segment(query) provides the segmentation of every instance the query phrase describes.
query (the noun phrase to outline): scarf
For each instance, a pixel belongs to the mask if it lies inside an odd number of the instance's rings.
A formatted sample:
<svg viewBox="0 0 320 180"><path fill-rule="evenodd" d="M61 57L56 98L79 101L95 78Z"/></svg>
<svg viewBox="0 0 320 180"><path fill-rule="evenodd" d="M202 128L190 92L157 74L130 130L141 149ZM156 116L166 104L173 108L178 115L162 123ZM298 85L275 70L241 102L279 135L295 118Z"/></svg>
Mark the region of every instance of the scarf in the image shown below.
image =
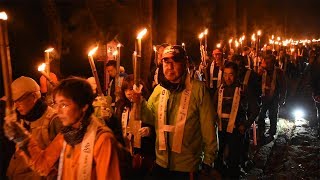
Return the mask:
<svg viewBox="0 0 320 180"><path fill-rule="evenodd" d="M22 115L17 111L16 110L18 117L18 119L23 119L30 122L33 122L40 118L45 112L47 110L48 106L44 100L40 98L40 99L37 100L34 106L26 115Z"/></svg>
<svg viewBox="0 0 320 180"><path fill-rule="evenodd" d="M180 92L185 89L185 84L186 76L188 72L186 70L181 77L181 79L180 83L172 83L166 79L163 73L159 71L158 80L159 80L159 84L166 89L172 92Z"/></svg>
<svg viewBox="0 0 320 180"><path fill-rule="evenodd" d="M80 122L80 128L74 128L70 126L66 126L62 128L61 132L63 135L65 140L69 145L74 146L77 144L81 143L87 130L88 125L90 124L90 120L91 120L86 114L85 116Z"/></svg>

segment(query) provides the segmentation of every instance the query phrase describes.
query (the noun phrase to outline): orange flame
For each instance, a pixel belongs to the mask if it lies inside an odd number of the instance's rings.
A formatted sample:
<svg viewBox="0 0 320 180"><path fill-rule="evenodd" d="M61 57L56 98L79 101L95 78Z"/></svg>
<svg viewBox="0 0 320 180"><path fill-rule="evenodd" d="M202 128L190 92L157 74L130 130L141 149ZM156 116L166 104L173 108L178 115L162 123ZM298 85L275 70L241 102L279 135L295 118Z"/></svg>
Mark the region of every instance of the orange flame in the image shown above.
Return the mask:
<svg viewBox="0 0 320 180"><path fill-rule="evenodd" d="M91 50L90 51L88 54L88 56L93 56L94 53L95 55L96 50L97 52L98 46L97 46Z"/></svg>
<svg viewBox="0 0 320 180"><path fill-rule="evenodd" d="M44 64L43 62L42 64L38 66L38 71L44 71L46 66L45 62Z"/></svg>

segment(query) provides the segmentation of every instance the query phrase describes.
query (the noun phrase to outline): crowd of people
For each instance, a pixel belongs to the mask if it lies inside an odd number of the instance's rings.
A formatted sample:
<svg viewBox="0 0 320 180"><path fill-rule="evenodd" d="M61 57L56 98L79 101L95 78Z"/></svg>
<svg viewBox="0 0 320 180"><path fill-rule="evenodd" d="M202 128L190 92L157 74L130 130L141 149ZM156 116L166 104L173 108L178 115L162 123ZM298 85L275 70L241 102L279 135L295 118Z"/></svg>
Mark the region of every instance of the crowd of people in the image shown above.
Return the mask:
<svg viewBox="0 0 320 180"><path fill-rule="evenodd" d="M317 110L318 130L320 135L320 65L319 50L317 46L299 47L304 53L282 49L278 52L267 47L261 53L250 47L243 47L242 52L236 53L230 49L214 49L211 55L205 57L205 62L196 67L191 62L183 46L164 43L157 46L157 61L146 82L138 80L140 85L138 88L134 76L119 72L116 61L110 59L105 68L111 78L108 89L104 95L98 94L94 77L86 79L78 77L71 77L60 80L53 88L44 88L49 91L41 94L40 87L36 81L29 77L23 75L12 82L12 96L16 110L14 114L4 116L6 97L1 97L1 146L5 155L1 157L1 179L173 179L222 179L226 178L237 179L246 174L252 165L250 147L256 138L258 147L271 142L277 133L277 123L280 106L284 105L287 97L287 82L291 79L296 79L306 71L310 72L314 99ZM270 118L270 128L266 130L266 117ZM255 122L258 126L256 136L251 132L256 129Z"/></svg>

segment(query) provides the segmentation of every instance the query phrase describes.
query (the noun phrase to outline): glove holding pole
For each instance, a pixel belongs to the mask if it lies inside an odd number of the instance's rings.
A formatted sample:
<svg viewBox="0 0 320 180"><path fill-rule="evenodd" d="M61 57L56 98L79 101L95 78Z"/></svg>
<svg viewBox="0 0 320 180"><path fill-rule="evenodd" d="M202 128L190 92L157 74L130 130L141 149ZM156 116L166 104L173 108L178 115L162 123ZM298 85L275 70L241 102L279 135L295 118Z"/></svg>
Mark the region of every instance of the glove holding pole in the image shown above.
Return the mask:
<svg viewBox="0 0 320 180"><path fill-rule="evenodd" d="M20 124L17 121L17 117L15 113L14 114L8 115L5 118L6 123L4 125L4 129L5 135L8 139L13 141L20 147L24 146L27 143L31 136L29 132Z"/></svg>

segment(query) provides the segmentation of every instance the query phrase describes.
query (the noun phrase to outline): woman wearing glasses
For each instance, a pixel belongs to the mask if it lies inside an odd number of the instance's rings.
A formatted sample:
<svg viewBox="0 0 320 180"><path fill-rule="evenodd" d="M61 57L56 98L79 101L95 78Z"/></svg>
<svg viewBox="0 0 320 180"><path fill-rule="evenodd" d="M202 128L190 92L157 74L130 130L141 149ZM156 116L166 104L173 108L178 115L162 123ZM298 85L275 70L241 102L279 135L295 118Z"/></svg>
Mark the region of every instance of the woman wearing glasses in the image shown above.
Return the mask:
<svg viewBox="0 0 320 180"><path fill-rule="evenodd" d="M54 89L53 94L58 115L63 125L62 130L47 148L42 151L37 142L25 131L23 127L14 122L15 120L14 116L6 116L7 122L5 126L5 131L7 136L17 143L23 151L23 155L30 166L36 171L42 175L47 175L52 169L55 163L59 160L58 179L120 179L119 164L116 147L117 143L110 129L102 124L92 115L93 111L92 103L94 96L90 84L84 79L73 77L61 81L59 85Z"/></svg>

